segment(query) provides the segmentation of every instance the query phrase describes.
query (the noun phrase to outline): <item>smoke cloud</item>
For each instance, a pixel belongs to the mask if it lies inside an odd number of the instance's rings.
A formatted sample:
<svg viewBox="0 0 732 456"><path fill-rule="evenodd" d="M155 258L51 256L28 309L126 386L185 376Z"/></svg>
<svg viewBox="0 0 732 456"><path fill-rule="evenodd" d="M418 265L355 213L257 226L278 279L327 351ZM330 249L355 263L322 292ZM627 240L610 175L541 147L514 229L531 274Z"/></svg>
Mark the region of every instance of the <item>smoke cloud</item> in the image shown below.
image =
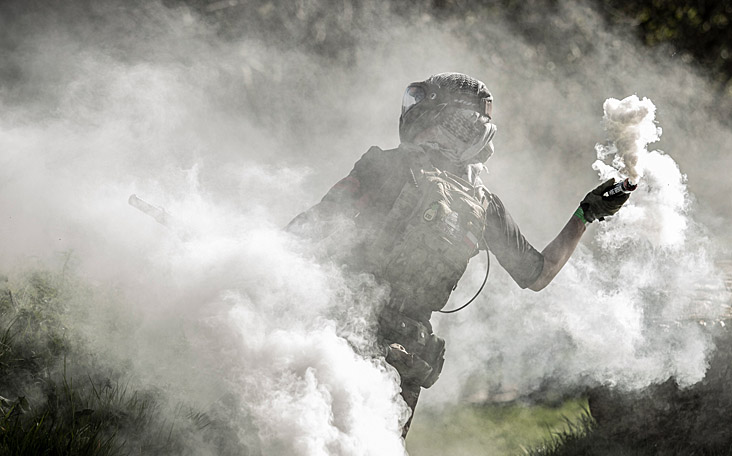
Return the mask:
<svg viewBox="0 0 732 456"><path fill-rule="evenodd" d="M156 387L171 400L217 412L235 431L224 445L231 454L404 455L399 429L409 413L399 398L396 374L376 353L370 314L386 293L372 278L346 274L311 247L283 233L280 228L323 195L370 146L396 147L400 95L407 84L442 71L462 71L485 81L494 94L499 131L485 181L502 199L526 235L539 249L554 236L595 181L593 146L606 135L616 149L604 149L600 174L637 172L643 183L618 215L589 230L574 257L550 287L538 294L519 289L494 261L487 289L469 308L454 315L435 317L436 332L447 339L447 363L441 379L422 395L420 408L506 392L525 396L549 384L568 389L601 383L634 389L674 376L687 385L701 379L713 344L699 320L713 322L728 299L714 260L728 249L725 227L730 214L729 183L715 174L731 160L723 151L731 138L705 81L685 64L642 48L625 34L610 30L590 6L581 2L540 12L525 11L517 24L499 11L438 20L426 6L409 15L380 2L358 6L347 1L333 11L327 3L307 2L228 6L216 1L197 9L180 3L71 1L51 8L40 2L7 2L0 11L0 181L0 271L7 274L32 266L53 265L59 251L72 255L76 272L98 292L74 327L107 362L124 367L136 385ZM481 283L486 263L475 258L448 306L461 305ZM168 229L126 203L132 193L166 210L172 219ZM634 93L645 97L629 104L606 102L606 119L633 117L634 133L602 118L602 100ZM193 454L221 454L221 446L192 438ZM665 130L658 149L648 152L644 145L660 138L653 112ZM630 133L634 156L623 153L623 134ZM289 13L278 23L277 8Z"/></svg>
<svg viewBox="0 0 732 456"><path fill-rule="evenodd" d="M639 162L647 153L647 144L658 141L661 135L662 130L655 125L655 105L648 99L639 100L635 94L620 101L613 98L606 100L603 106L604 112L603 123L611 145L608 149L601 146L597 146L598 158L602 159L614 154L617 161L613 163L614 167L618 168L621 174L626 174L633 183L637 183L642 175L638 168Z"/></svg>
<svg viewBox="0 0 732 456"><path fill-rule="evenodd" d="M609 142L596 145L598 159L592 165L601 181L627 176L640 185L621 211L599 226L592 234L592 244L587 248L581 246L563 272L539 299L502 288L498 302L488 299L494 309L486 317L502 324L492 333L467 342L467 346L480 347L485 365L493 367L494 373L478 375L482 386L469 393L513 397L548 387L556 389L601 385L630 390L638 389L673 378L681 385L690 385L703 379L708 366L707 358L713 347L707 325L719 324L726 314L730 297L714 261L718 248L706 229L694 219L693 204L686 186L686 177L672 158L660 150L647 151L648 144L659 140L663 129L655 123L655 107L651 100L633 95L622 100L609 99L604 102L605 115L603 121ZM548 339L553 342L549 350L542 346Z"/></svg>

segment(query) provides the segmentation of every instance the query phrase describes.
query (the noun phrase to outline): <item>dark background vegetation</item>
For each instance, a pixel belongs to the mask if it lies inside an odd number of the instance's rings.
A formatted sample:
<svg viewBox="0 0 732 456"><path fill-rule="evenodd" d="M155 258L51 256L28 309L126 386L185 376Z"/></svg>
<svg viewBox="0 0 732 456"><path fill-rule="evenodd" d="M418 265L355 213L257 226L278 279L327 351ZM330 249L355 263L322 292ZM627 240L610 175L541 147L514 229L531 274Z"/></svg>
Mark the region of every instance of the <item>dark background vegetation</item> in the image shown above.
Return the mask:
<svg viewBox="0 0 732 456"><path fill-rule="evenodd" d="M251 34L253 26L264 37L270 38L273 30L291 32L277 35L289 46L311 49L330 59L349 61L349 44L355 46L354 32L366 23L370 23L383 12L397 13L406 22L433 21L454 21L456 29L462 26L471 31L471 25L486 15L497 15L514 24L518 36L534 37L538 46L557 29L577 27L568 23L547 22L548 12L557 9L561 2L557 0L428 0L420 0L405 2L377 2L379 7L370 2L355 0L340 0L313 2L288 2L276 5L270 0L241 1L237 0L183 0L220 26L222 33L236 35L243 17L258 16L256 21L248 20L247 32ZM714 81L721 97L729 99L732 95L732 3L726 1L704 0L690 1L672 0L591 0L597 9L602 12L609 26L624 28L648 47L661 47L669 56L694 65ZM565 42L565 47L576 45L588 46L580 29L574 28L573 42ZM551 55L558 55L565 49L544 49Z"/></svg>

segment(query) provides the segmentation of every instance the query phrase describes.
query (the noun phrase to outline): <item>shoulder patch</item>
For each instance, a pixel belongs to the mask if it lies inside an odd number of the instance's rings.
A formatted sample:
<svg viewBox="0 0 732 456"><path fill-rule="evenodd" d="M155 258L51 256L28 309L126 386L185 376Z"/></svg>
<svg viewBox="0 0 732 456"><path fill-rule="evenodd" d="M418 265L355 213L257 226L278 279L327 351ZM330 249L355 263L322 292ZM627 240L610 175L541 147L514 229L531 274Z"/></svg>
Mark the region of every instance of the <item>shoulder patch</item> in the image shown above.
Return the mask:
<svg viewBox="0 0 732 456"><path fill-rule="evenodd" d="M439 203L437 202L433 202L425 211L423 214L423 219L428 222L430 222L434 220L437 216L439 209Z"/></svg>

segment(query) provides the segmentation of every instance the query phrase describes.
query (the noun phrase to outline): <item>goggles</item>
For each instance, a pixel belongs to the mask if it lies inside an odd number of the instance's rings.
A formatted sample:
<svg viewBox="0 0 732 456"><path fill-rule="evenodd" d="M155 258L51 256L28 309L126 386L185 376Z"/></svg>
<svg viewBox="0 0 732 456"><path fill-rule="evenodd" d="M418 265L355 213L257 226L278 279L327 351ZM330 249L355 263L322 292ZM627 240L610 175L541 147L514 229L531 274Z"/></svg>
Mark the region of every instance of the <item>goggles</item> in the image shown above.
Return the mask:
<svg viewBox="0 0 732 456"><path fill-rule="evenodd" d="M414 106L422 102L426 98L430 100L434 100L438 98L437 92L432 92L428 95L423 85L419 84L413 84L408 86L403 96L401 112L402 116ZM492 119L492 96L482 98L478 101L477 105L473 102L460 99L455 99L445 104L459 106L465 109L472 109L480 114Z"/></svg>
<svg viewBox="0 0 732 456"><path fill-rule="evenodd" d="M423 87L414 85L409 85L404 94L402 102L402 115L408 111L411 107L419 103L426 97L426 93Z"/></svg>

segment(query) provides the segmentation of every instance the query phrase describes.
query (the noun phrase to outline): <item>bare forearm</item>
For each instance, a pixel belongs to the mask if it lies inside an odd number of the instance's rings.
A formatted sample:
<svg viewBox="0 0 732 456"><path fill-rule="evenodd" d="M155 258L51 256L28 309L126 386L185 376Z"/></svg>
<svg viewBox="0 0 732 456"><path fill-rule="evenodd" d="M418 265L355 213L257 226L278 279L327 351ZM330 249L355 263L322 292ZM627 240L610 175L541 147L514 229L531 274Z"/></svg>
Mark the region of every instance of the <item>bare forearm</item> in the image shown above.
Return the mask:
<svg viewBox="0 0 732 456"><path fill-rule="evenodd" d="M542 271L537 279L529 288L534 291L539 291L548 285L559 272L566 263L574 251L586 229L585 223L574 214L554 240L550 242L542 252L544 259L544 263Z"/></svg>

